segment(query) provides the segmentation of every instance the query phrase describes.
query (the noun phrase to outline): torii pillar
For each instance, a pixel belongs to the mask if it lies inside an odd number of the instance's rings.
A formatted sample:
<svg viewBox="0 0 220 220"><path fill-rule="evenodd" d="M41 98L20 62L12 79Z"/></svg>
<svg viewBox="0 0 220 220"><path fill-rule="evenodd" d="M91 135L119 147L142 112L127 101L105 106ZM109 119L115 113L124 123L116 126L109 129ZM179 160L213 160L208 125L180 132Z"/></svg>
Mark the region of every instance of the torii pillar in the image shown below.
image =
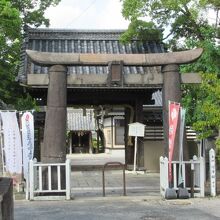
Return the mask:
<svg viewBox="0 0 220 220"><path fill-rule="evenodd" d="M179 70L179 65L175 64L168 64L170 65L166 65L162 66L163 80L162 96L163 106L163 118L164 138L164 143L165 141L164 148L164 154L167 158L168 156L168 147L169 127L168 114L169 108L168 100L179 103L181 102L181 78ZM178 143L179 139L179 125L177 128L175 142L175 147ZM172 158L176 158L178 154L178 150L177 148L174 152L174 157Z"/></svg>
<svg viewBox="0 0 220 220"><path fill-rule="evenodd" d="M64 163L66 159L66 130L67 114L66 110L67 104L67 67L63 65L52 65L49 69L49 81L47 99L47 106L45 122L44 135L43 145L41 148L41 161L44 163ZM58 175L56 167L51 167L52 189L56 189L58 183L57 181ZM46 190L48 185L47 169L43 169L43 186ZM61 187L64 187L65 183L65 171L64 167L61 167Z"/></svg>
<svg viewBox="0 0 220 220"><path fill-rule="evenodd" d="M66 129L67 115L66 111L67 101L67 67L63 65L54 65L49 68L49 80L47 102L47 106L45 124L44 137L43 146L41 150L41 161L48 163L60 163L65 162L66 156Z"/></svg>

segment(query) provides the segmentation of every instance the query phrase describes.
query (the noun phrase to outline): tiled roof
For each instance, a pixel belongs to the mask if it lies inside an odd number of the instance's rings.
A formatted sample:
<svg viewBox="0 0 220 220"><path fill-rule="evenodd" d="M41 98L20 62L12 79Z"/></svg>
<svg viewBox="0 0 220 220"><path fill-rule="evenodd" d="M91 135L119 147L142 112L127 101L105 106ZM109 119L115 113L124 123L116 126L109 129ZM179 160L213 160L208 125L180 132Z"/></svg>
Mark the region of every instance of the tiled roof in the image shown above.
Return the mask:
<svg viewBox="0 0 220 220"><path fill-rule="evenodd" d="M67 130L76 131L88 131L95 130L95 122L93 109L87 109L85 110L85 114L83 114L83 109L68 109L67 112Z"/></svg>
<svg viewBox="0 0 220 220"><path fill-rule="evenodd" d="M125 45L120 43L119 39L124 30L66 30L44 29L35 29L27 28L26 35L23 47L21 68L20 69L18 79L22 82L26 82L26 75L29 73L41 73L43 74L48 72L48 67L41 67L28 62L25 52L26 49L28 49L46 52L75 53L113 53L120 54L151 53L155 53L164 52L163 44L156 42L147 42L143 43L137 40L134 40L130 43ZM88 74L92 73L101 74L107 74L109 70L108 71L108 66L74 66L68 68L68 73L83 74ZM124 74L140 74L146 72L160 72L160 67L123 66L123 70Z"/></svg>

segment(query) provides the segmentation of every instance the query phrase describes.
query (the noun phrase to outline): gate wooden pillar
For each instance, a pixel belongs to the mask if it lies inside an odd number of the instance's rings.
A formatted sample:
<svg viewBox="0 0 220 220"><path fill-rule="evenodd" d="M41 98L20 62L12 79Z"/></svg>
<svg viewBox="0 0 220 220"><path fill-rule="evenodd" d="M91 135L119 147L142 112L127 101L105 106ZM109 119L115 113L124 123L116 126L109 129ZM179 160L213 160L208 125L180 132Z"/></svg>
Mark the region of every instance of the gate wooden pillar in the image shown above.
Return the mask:
<svg viewBox="0 0 220 220"><path fill-rule="evenodd" d="M126 165L131 164L133 164L133 148L131 146L132 144L129 138L128 133L129 126L128 125L130 122L131 109L127 108L125 108L125 131L124 135L125 147L125 161Z"/></svg>
<svg viewBox="0 0 220 220"><path fill-rule="evenodd" d="M66 157L66 125L67 115L66 111L67 81L67 68L62 65L53 65L49 70L49 83L48 90L47 107L45 123L44 138L43 148L41 150L41 158L42 162L52 163L56 163L64 162Z"/></svg>
<svg viewBox="0 0 220 220"><path fill-rule="evenodd" d="M144 145L143 138L139 137L138 137L137 148L137 165L138 169L144 169ZM143 100L141 99L136 99L135 108L135 120L136 122L143 123Z"/></svg>
<svg viewBox="0 0 220 220"><path fill-rule="evenodd" d="M168 101L179 102L181 101L181 78L179 70L179 65L175 64L169 64L171 65L166 65L162 67L163 79L163 88L162 92L163 96L163 117L164 137L164 153L167 158L168 156L168 148L169 150L168 143L169 130L168 127ZM179 136L179 125L177 128L175 142L175 146L178 146ZM174 152L174 160L178 155L179 149L175 149Z"/></svg>

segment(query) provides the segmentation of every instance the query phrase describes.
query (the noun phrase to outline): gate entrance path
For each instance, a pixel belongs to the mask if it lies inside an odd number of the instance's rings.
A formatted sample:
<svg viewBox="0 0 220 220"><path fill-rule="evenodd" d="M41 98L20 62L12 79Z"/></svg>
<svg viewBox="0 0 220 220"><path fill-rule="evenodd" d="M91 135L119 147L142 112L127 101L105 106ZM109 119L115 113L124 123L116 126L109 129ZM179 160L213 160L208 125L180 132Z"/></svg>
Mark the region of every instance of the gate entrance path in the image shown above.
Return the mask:
<svg viewBox="0 0 220 220"><path fill-rule="evenodd" d="M103 165L108 162L120 162L124 164L124 155L116 156L104 153L102 154L78 154L66 155L71 161L71 196L75 197L103 197L102 171ZM125 170L126 190L126 196L160 196L159 173L136 172ZM105 172L105 194L108 198L108 196L123 196L123 173L122 169L107 169Z"/></svg>

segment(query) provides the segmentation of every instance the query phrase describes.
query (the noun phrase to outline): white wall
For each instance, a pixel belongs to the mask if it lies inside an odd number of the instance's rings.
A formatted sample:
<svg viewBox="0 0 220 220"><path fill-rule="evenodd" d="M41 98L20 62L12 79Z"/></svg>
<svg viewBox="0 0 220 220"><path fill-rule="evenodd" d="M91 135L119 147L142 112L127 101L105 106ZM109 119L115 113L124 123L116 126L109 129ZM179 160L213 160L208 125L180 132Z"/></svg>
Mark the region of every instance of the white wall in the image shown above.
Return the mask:
<svg viewBox="0 0 220 220"><path fill-rule="evenodd" d="M110 118L108 118L104 119L104 129L103 129L105 137L106 144L106 148L117 149L124 149L125 147L124 143L123 145L116 145L115 142L115 126L114 119L124 119L124 117L122 116L114 116L113 123L113 128L112 130L111 123L112 119ZM111 142L112 137L112 133L110 132L113 132L113 146Z"/></svg>

